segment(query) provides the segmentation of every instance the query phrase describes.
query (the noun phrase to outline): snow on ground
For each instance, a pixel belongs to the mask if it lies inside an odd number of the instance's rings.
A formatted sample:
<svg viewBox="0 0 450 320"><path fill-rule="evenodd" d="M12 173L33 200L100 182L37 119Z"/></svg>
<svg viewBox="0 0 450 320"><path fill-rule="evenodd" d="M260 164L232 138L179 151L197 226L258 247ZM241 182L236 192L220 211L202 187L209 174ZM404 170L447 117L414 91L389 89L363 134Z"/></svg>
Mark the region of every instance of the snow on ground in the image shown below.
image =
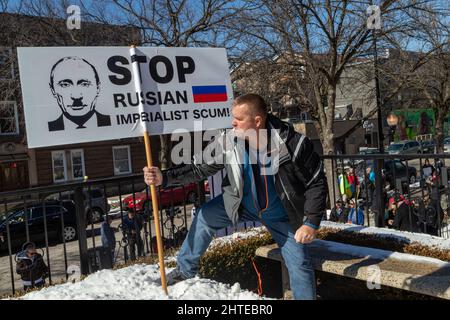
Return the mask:
<svg viewBox="0 0 450 320"><path fill-rule="evenodd" d="M30 293L19 299L66 300L134 300L138 299L147 300L181 299L186 300L200 299L217 300L265 299L249 291L241 289L238 283L232 286L208 279L198 277L184 281L168 287L169 296L165 295L160 284L160 275L158 265L150 265L140 264L116 270L101 270L76 283L68 283L54 286ZM423 234L418 234L382 228L366 227L322 221L321 226L329 228L374 235L379 237L392 238L414 242L444 250L450 250L450 240ZM359 256L370 256L374 258L384 259L388 257L398 259L419 262L433 263L443 267L450 267L450 264L437 259L370 248L363 248L345 244L328 242L320 240L314 240L323 242L332 251L350 253ZM214 239L208 250L216 246L233 242L237 240L263 235L266 230L263 226L235 233L231 235ZM173 261L176 257L168 257L165 261ZM170 272L173 268L167 268L166 273Z"/></svg>
<svg viewBox="0 0 450 320"><path fill-rule="evenodd" d="M432 247L443 250L450 250L450 239L446 239L439 237L429 235L396 230L386 228L366 227L355 225L338 223L327 221L321 221L321 228L329 228L351 232L374 235L378 237L396 239L403 241L416 242L426 246ZM245 239L250 237L261 236L268 230L263 226L255 228L248 229L245 231L237 232L228 236L217 238L213 240L209 248L210 249L215 247L215 246L227 243L231 243L239 239Z"/></svg>
<svg viewBox="0 0 450 320"><path fill-rule="evenodd" d="M262 237L264 233L264 232L268 230L263 226L259 227L258 227L245 230L240 232L236 232L230 235L217 238L213 239L213 240L208 248L208 250L209 250L219 245L227 244L231 244L232 242L258 236Z"/></svg>
<svg viewBox="0 0 450 320"><path fill-rule="evenodd" d="M244 299L251 300L263 299L256 294L246 290L242 290L237 282L232 286L211 280L198 277L180 282L168 287L169 296L165 295L160 284L160 273L157 265L150 265L140 264L116 270L101 270L89 276L80 282L63 284L50 287L29 293L19 299L34 300L164 300L168 299L181 300L240 300ZM173 268L167 268L166 273L170 272Z"/></svg>
<svg viewBox="0 0 450 320"><path fill-rule="evenodd" d="M343 230L350 232L356 232L358 233L375 235L382 238L390 238L397 239L401 241L405 241L416 242L423 245L443 250L450 250L450 239L446 239L439 237L429 235L425 234L413 233L404 231L400 231L386 228L366 227L348 224L344 224L327 221L322 221L321 227L325 227L334 229Z"/></svg>
<svg viewBox="0 0 450 320"><path fill-rule="evenodd" d="M75 283L68 283L53 286L29 293L19 299L42 300L159 300L169 299L180 300L244 300L265 299L250 291L241 289L238 283L232 286L208 279L198 277L177 283L168 287L169 296L165 295L160 284L160 274L158 265L150 265L140 264L116 270L102 270L90 275L83 280ZM239 239L244 239L260 235L265 231L265 227L258 227L224 237L214 239L209 249L220 244L230 243ZM165 258L166 263L176 260L175 256ZM173 268L166 268L167 275Z"/></svg>

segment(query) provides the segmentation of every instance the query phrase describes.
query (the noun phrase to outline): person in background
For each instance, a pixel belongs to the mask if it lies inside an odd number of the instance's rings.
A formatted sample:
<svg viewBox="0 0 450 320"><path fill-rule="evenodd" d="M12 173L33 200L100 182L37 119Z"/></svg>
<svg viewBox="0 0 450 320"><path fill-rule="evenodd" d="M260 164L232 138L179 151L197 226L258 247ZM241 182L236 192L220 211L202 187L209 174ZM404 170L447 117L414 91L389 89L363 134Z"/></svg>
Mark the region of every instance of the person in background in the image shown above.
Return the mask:
<svg viewBox="0 0 450 320"><path fill-rule="evenodd" d="M111 253L112 260L111 260L114 265L114 254L115 250L116 242L115 234L116 230L115 228L111 227L112 220L113 220L111 216L107 215L104 222L101 225L101 236L102 246L109 249Z"/></svg>
<svg viewBox="0 0 450 320"><path fill-rule="evenodd" d="M360 188L359 180L355 173L353 168L351 166L347 171L347 179L349 186L350 192L351 193L347 195L351 198L355 198L356 200L359 196L359 192Z"/></svg>
<svg viewBox="0 0 450 320"><path fill-rule="evenodd" d="M48 268L43 259L41 254L37 253L35 244L32 242L27 242L22 246L22 250L17 256L17 260L16 271L21 277L23 285L25 291L30 289L43 287L45 284L45 279L48 273Z"/></svg>
<svg viewBox="0 0 450 320"><path fill-rule="evenodd" d="M131 261L136 260L136 248L137 246L138 255L139 257L143 255L144 249L143 241L141 235L141 231L143 227L144 222L142 216L136 214L133 208L127 208L128 214L123 220L122 228L127 237Z"/></svg>
<svg viewBox="0 0 450 320"><path fill-rule="evenodd" d="M436 170L434 166L431 164L430 163L429 159L426 159L422 168L422 174L424 177L426 179L434 174Z"/></svg>
<svg viewBox="0 0 450 320"><path fill-rule="evenodd" d="M417 216L413 212L413 208L410 208L403 196L401 196L396 200L393 196L389 200L389 208L392 213L393 219L388 220L388 225L395 229L403 231L416 232L420 232L419 223Z"/></svg>
<svg viewBox="0 0 450 320"><path fill-rule="evenodd" d="M348 212L348 214L347 223L351 224L360 225L364 225L364 214L363 209L362 211L360 207L356 208L356 203L355 199L350 199L349 202L350 208Z"/></svg>
<svg viewBox="0 0 450 320"><path fill-rule="evenodd" d="M372 206L374 190L375 188L375 175L371 167L367 167L366 170L367 181L366 182L366 186L368 193L368 197L367 206L370 208Z"/></svg>
<svg viewBox="0 0 450 320"><path fill-rule="evenodd" d="M340 198L336 202L335 207L331 210L330 217L329 221L336 222L345 223L347 222L348 212L348 208L344 207L343 202Z"/></svg>

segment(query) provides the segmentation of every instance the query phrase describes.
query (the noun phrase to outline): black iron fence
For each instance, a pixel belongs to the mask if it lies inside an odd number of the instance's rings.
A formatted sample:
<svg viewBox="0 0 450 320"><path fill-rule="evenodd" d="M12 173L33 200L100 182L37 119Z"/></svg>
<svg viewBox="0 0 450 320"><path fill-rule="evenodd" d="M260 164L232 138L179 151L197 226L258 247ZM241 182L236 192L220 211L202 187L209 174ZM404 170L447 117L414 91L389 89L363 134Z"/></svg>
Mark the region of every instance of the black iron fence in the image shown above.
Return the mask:
<svg viewBox="0 0 450 320"><path fill-rule="evenodd" d="M129 176L71 183L0 193L1 208L0 214L0 295L13 293L22 288L22 282L16 268L22 260L27 258L23 245L33 241L48 268L47 275L47 283L63 282L82 275L86 275L109 263L126 262L137 257L156 254L157 249L150 194L141 174ZM179 246L186 235L191 222L191 210L194 205L199 206L204 198L204 183L192 183L188 185L164 189L158 188L160 224L165 248ZM111 229L115 239L115 246L113 250L106 250L106 260L101 230L108 217L112 218ZM136 215L140 224L137 235L127 228L128 215Z"/></svg>
<svg viewBox="0 0 450 320"><path fill-rule="evenodd" d="M156 254L157 250L149 188L144 184L142 174L71 183L0 193L0 294L15 293L23 285L16 268L24 254L23 244L30 241L35 242L46 265L49 283L69 281L81 275L86 275L104 266L104 261L125 262L136 257ZM332 155L323 157L327 174L332 176L330 204L326 219L339 222L371 226L376 226L423 233L449 238L450 232L448 215L450 195L450 169L445 164L450 162L450 155L372 155ZM166 189L158 188L160 225L165 248L179 246L187 234L192 218L192 208L200 205L204 195L205 183L192 183L188 185ZM106 251L101 238L102 223L112 217L111 225L115 239L114 251ZM126 228L129 212L138 216L143 226L137 238ZM222 231L223 236L235 230L226 229ZM256 223L247 223L242 228L253 227Z"/></svg>
<svg viewBox="0 0 450 320"><path fill-rule="evenodd" d="M326 219L337 222L350 223L367 226L384 227L406 231L430 234L436 236L450 238L449 218L450 182L450 155L422 154L372 154L368 155L333 155L323 156L325 168L332 177L332 187L330 187L330 209L327 213Z"/></svg>

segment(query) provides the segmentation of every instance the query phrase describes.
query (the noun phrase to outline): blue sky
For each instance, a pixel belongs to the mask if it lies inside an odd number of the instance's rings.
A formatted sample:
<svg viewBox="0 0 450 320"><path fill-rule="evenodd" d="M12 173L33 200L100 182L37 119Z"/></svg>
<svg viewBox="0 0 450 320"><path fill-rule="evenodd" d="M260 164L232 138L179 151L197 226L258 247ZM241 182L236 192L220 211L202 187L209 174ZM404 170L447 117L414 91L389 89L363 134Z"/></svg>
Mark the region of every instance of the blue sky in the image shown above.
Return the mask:
<svg viewBox="0 0 450 320"><path fill-rule="evenodd" d="M67 3L72 4L80 5L82 1L88 8L93 5L104 2L107 3L112 1L106 0L82 0L84 1L76 0L68 0ZM20 3L23 1L36 3L38 1L30 0L10 0L9 4L8 11L15 12L18 5ZM436 0L435 4L437 4L442 8L448 11L450 7L448 0ZM407 48L410 50L420 50L422 46L418 41L411 41ZM59 14L61 18L67 16L66 12L65 12L64 8L60 7L62 1L58 0L51 0L59 6L60 10ZM115 19L108 20L113 23L120 23L120 15ZM188 0L188 4L192 5L201 1L199 0ZM374 0L373 3L378 4L382 0ZM446 20L450 23L450 16L447 14ZM115 13L118 14L117 10ZM139 1L135 3L139 3ZM83 14L83 10L81 13Z"/></svg>

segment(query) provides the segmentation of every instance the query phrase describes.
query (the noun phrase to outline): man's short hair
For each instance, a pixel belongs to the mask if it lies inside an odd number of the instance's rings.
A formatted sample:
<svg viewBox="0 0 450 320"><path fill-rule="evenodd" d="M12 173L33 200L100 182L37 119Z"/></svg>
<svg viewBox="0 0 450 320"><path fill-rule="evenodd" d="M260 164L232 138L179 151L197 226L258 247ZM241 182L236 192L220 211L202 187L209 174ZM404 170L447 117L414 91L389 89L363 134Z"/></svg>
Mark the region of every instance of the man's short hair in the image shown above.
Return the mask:
<svg viewBox="0 0 450 320"><path fill-rule="evenodd" d="M36 249L36 247L35 243L31 242L27 242L23 244L22 249L24 251L35 249Z"/></svg>
<svg viewBox="0 0 450 320"><path fill-rule="evenodd" d="M251 93L249 94L245 94L238 97L234 100L233 105L233 106L246 104L250 106L254 115L259 115L266 116L267 114L267 105L265 101L260 95Z"/></svg>

